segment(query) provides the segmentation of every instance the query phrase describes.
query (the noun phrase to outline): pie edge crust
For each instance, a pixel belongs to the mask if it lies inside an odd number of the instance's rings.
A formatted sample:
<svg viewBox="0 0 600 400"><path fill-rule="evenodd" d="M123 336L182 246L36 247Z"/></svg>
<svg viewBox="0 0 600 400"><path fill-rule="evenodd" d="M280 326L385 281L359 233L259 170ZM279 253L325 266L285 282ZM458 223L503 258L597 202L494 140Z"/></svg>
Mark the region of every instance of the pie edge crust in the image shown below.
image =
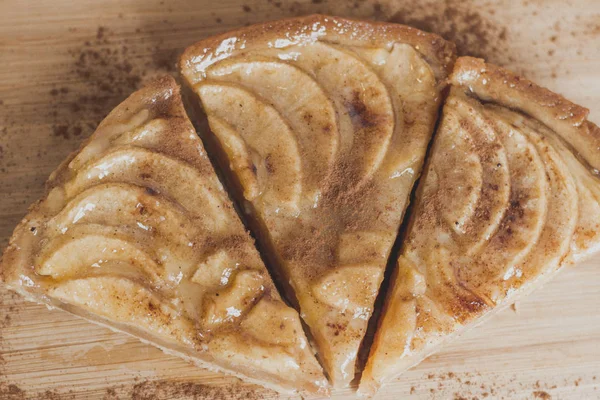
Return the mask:
<svg viewBox="0 0 600 400"><path fill-rule="evenodd" d="M409 26L396 23L364 20L320 14L312 14L307 16L293 17L255 24L233 30L201 40L187 47L179 58L179 72L185 84L183 90L189 115L212 159L218 167L218 173L244 223L257 239L257 245L276 286L280 291L283 298L290 302L295 309L301 313L296 294L285 278L285 272L270 267L282 264L267 230L252 203L244 198L242 186L235 172L231 169L229 159L212 133L199 97L193 88L197 81L193 79L193 65L199 61L195 59L198 54L200 61L218 55L214 60L215 64L244 52L244 47L223 51L223 44L233 39L239 42L265 42L291 36L307 28L325 25L326 31L325 38L332 33L340 37L351 38L357 32L368 35L364 42L370 46L380 46L386 48L389 43L396 42L406 44L415 49L431 69L435 78L439 95L435 121L428 144L430 146L446 95L450 75L458 57L455 43L447 40L438 35ZM363 373L356 366L363 365L366 360L360 361L357 357L354 373ZM321 352L315 352L321 366L326 365ZM411 191L426 165L426 160L423 160L420 173L416 176ZM311 330L307 328L305 332L311 343L314 341ZM401 221L405 218L410 199L409 198L403 211ZM360 340L359 354L365 340L364 335ZM319 347L312 344L313 349Z"/></svg>
<svg viewBox="0 0 600 400"><path fill-rule="evenodd" d="M40 293L30 292L12 284L15 277L10 275L19 271L20 265L17 255L20 249L18 244L31 221L31 216L38 219L41 215L39 209L40 205L47 199L52 189L61 184L60 180L72 160L89 144L95 139L97 131L122 113L124 109L149 109L155 106L156 98L163 97L168 93L169 114L177 114L186 118L190 128L195 131L192 120L193 115L186 110L183 90L172 75L160 75L150 80L110 110L97 126L93 133L74 150L68 154L58 166L53 169L44 183L44 189L37 200L32 203L11 234L8 244L0 255L0 285L20 295L28 302L44 305L49 309L62 311L104 328L133 337L143 343L157 348L166 354L177 357L207 371L216 372L235 377L243 381L287 395L302 395L320 394L329 395L329 383L325 388L309 389L300 385L294 387L276 383L278 379L262 380L232 369L221 366L214 361L202 359L200 352L197 357L189 353L182 347L180 351L166 344L151 335L128 324L111 321L79 306L65 303ZM211 165L216 180L220 180L217 173ZM232 205L234 205L227 191L223 189ZM204 148L203 138L198 135L198 139ZM316 357L311 348L310 353ZM207 157L206 153L202 156Z"/></svg>
<svg viewBox="0 0 600 400"><path fill-rule="evenodd" d="M588 120L589 109L574 103L562 96L527 79L509 70L490 63L486 63L483 59L465 56L457 58L454 69L449 78L449 83L451 87L461 88L467 94L475 97L482 102L491 102L523 113L537 120L555 132L574 148L576 154L579 153L594 169L600 169L600 127Z"/></svg>
<svg viewBox="0 0 600 400"><path fill-rule="evenodd" d="M493 103L526 114L549 128L569 144L574 152L594 167L593 161L588 156L600 157L600 127L587 119L590 110L574 103L564 97L509 70L493 64L487 63L483 59L467 56L456 58L454 68L448 79L450 90L458 89L480 102ZM409 358L401 372L394 376L388 376L384 382L378 382L371 376L364 380L361 375L358 393L367 397L372 397L386 381L396 379L404 373L437 352L447 344L480 325L484 324L495 315L548 283L570 263L564 259L555 270L522 287L514 293L502 300L500 304L457 330L443 337L431 347L413 357ZM398 269L396 262L385 298L367 361L362 373L366 371L374 350L381 322L388 307L389 299ZM572 137L580 139L589 145L592 150L586 155L578 153L578 149L570 143ZM443 110L447 99L445 98L440 107L440 118L443 118ZM415 220L409 216L408 229L409 231ZM423 167L423 172L427 168L429 157ZM415 202L419 200L419 185ZM563 136L566 129L570 137ZM435 140L436 130L431 143Z"/></svg>
<svg viewBox="0 0 600 400"><path fill-rule="evenodd" d="M244 40L248 42L273 40L290 37L303 32L302 30L309 28L313 29L319 26L324 26L328 34L334 33L342 37L351 37L357 33L367 34L371 44L378 44L383 46L387 43L394 41L408 44L417 50L432 69L437 80L445 84L446 78L452 71L456 57L456 45L438 35L405 25L395 23L376 21L370 21L320 14L312 14L307 16L286 18L268 22L259 23L225 32L199 41L187 47L179 58L179 70L184 70L194 62L195 55L224 54L223 59L230 57L226 50L220 50L220 46L228 39ZM183 73L186 82L190 84Z"/></svg>

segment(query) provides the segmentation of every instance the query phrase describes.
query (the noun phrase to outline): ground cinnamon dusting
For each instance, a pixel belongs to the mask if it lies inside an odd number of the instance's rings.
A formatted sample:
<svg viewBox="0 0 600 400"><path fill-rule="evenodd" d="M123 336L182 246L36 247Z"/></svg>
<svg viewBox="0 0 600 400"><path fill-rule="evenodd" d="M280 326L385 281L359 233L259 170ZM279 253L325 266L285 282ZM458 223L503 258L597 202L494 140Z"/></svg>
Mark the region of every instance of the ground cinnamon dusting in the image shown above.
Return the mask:
<svg viewBox="0 0 600 400"><path fill-rule="evenodd" d="M108 26L99 26L94 37L84 41L67 52L73 61L67 72L85 85L84 89L67 86L50 88L49 94L54 98L48 111L48 116L52 123L53 135L66 139L82 136L88 136L106 114L132 92L139 88L147 78L161 73L174 72L178 50L160 48L159 46L141 43L133 44L127 39L119 38ZM142 52L152 54L148 57L139 57Z"/></svg>
<svg viewBox="0 0 600 400"><path fill-rule="evenodd" d="M0 399L11 400L26 400L26 393L16 385L12 384L7 385L0 382Z"/></svg>
<svg viewBox="0 0 600 400"><path fill-rule="evenodd" d="M236 385L236 384L224 386L213 386L192 382L181 382L160 380L158 381L146 381L137 383L129 390L125 391L127 398L134 400L162 400L175 399L186 400L190 399L199 400L256 400L268 397L273 396L273 392L266 389L262 389L252 386Z"/></svg>
<svg viewBox="0 0 600 400"><path fill-rule="evenodd" d="M86 86L83 90L73 87L57 87L49 90L53 104L41 112L47 113L45 120L50 123L52 132L56 138L76 141L89 135L108 111L139 86L145 75L144 69L173 70L174 53L170 49L158 51L152 60L139 63L133 61L144 57L134 53L139 47L139 43L122 44L108 27L100 26L91 39L71 51L72 60L70 71ZM461 6L462 1L425 1L413 2L394 2L391 8L386 4L358 1L344 3L342 13L352 16L382 19L409 24L439 33L446 38L457 42L460 53L485 56L491 61L504 64L508 37L506 28L494 23L490 12L486 12L484 7ZM255 397L241 389L238 394L228 395L225 388L214 388L193 383L159 381L139 383L124 392L140 399L183 398L216 399L243 398L254 399L263 398L260 390L255 390ZM313 6L307 6L298 2L287 2L290 12L305 13L319 11L340 11L340 7L331 2L312 0ZM2 383L3 359L0 352L0 399L17 399L34 398L16 385ZM497 398L498 392L508 390L501 384L481 384L473 394L465 393L454 395L460 398L474 398L475 394L483 398ZM551 400L551 395L546 391L557 387L544 388L544 384L536 382L533 397ZM451 386L446 381L450 380L456 383L461 376L470 374L448 374L441 378L433 375L429 379L440 379L438 386ZM600 34L600 27L597 23L582 24L585 34ZM62 399L57 392L48 391L35 398L46 399ZM4 319L0 323L0 349L2 349L2 329L13 321ZM107 399L118 398L119 390L108 389L106 393ZM460 384L472 390L475 379L467 379ZM548 39L554 43L560 43L560 36L553 32ZM410 390L411 394L424 392L414 385ZM5 126L2 135L6 136L10 124L2 122ZM276 8L282 10L282 2L271 2ZM223 18L215 17L216 23L223 23ZM554 49L548 51L548 56L554 56ZM7 164L2 163L1 168L6 171ZM104 51L103 47L111 47L110 52ZM553 70L552 74L556 77L559 72ZM252 13L247 13L247 18L252 18ZM0 160L3 151L0 147Z"/></svg>
<svg viewBox="0 0 600 400"><path fill-rule="evenodd" d="M507 55L508 47L508 37L507 28L494 21L490 11L494 9L477 2L477 7L473 7L470 1L456 0L447 0L441 1L429 0L415 2L399 2L399 8L390 19L391 22L406 24L427 31L437 33L446 39L456 43L459 55L470 55L478 57L484 57L493 63L505 63L510 60Z"/></svg>
<svg viewBox="0 0 600 400"><path fill-rule="evenodd" d="M475 372L443 372L439 373L430 373L421 377L422 383L411 387L409 394L428 398L432 393L434 398L459 400L460 399L477 400L490 399L507 400L515 398L522 398L525 392L529 395L525 398L551 400L553 396L552 392L559 387L556 383L546 383L539 380L533 383L525 381L522 376L490 373L486 374ZM570 387L574 390L579 385L584 383L584 377L576 378L566 377L561 380L561 385L564 389ZM592 383L595 379L590 376L587 383Z"/></svg>

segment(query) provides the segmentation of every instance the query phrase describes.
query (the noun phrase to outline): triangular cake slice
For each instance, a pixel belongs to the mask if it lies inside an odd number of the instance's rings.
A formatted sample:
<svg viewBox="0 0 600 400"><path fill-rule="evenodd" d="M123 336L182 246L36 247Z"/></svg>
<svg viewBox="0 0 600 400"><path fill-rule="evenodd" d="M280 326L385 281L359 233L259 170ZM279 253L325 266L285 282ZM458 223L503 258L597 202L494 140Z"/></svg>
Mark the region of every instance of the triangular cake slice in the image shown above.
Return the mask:
<svg viewBox="0 0 600 400"><path fill-rule="evenodd" d="M452 86L417 195L407 234L360 387L362 393L373 394L381 384L423 360L445 342L548 280L563 266L579 261L598 251L600 247L600 181L597 174L600 167L600 129L586 119L589 111L506 70L466 56L458 60L451 78Z"/></svg>
<svg viewBox="0 0 600 400"><path fill-rule="evenodd" d="M327 383L306 339L297 312L282 302L261 259L221 185L183 108L178 87L172 78L161 78L131 96L108 115L88 141L49 177L46 195L31 207L28 214L16 229L2 260L0 272L6 285L31 300L64 310L92 321L129 334L206 368L230 373L248 381L285 392L327 393Z"/></svg>
<svg viewBox="0 0 600 400"><path fill-rule="evenodd" d="M241 207L248 215L249 222L292 301L296 301L313 337L326 371L335 386L346 386L354 377L356 359L383 275L387 259L397 234L412 186L420 172L424 156L437 116L441 90L454 60L454 46L437 36L401 25L360 21L314 15L252 26L202 41L187 49L181 59L182 72L192 90L199 96L209 127L205 141L225 171Z"/></svg>

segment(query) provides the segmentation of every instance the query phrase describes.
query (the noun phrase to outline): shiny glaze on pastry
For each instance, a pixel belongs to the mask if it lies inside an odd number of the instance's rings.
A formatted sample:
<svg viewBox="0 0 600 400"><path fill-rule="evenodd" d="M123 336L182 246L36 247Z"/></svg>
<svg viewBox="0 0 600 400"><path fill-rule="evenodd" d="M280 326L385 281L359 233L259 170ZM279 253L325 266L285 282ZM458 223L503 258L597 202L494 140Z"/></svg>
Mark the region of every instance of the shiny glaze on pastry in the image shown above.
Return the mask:
<svg viewBox="0 0 600 400"><path fill-rule="evenodd" d="M278 390L327 393L327 383L306 339L297 312L282 302L250 238L223 189L183 108L178 88L172 78L162 78L132 95L104 120L90 139L52 174L47 184L47 195L34 205L16 230L3 257L0 271L6 285L31 299L63 309L118 330L122 330L207 368L223 371Z"/></svg>
<svg viewBox="0 0 600 400"><path fill-rule="evenodd" d="M549 279L564 265L580 260L600 250L600 181L597 176L600 157L600 129L586 120L588 111L507 71L477 59L465 57L458 59L451 80L452 88L443 110L442 121L435 138L430 158L417 193L416 204L366 368L359 389L364 394L373 394L381 384L419 362L438 348L441 344Z"/></svg>
<svg viewBox="0 0 600 400"><path fill-rule="evenodd" d="M454 46L434 35L401 25L356 21L316 15L253 26L202 41L187 49L181 59L181 69L189 85L200 98L211 132L206 138L220 153L219 159L237 190L238 201L247 213L257 236L268 251L283 285L289 286L289 296L297 301L303 318L309 327L326 370L335 386L346 386L354 377L356 356L370 317L389 253L396 236L412 186L419 173L436 118L445 77L454 60Z"/></svg>

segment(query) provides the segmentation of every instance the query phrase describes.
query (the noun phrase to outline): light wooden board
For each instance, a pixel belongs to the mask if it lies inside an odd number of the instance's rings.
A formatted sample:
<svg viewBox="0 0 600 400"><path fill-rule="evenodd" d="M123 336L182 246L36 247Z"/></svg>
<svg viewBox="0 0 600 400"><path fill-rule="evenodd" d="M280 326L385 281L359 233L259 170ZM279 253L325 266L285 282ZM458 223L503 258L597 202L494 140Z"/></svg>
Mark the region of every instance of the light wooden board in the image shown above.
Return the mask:
<svg viewBox="0 0 600 400"><path fill-rule="evenodd" d="M102 0L61 0L45 1L1 0L0 5L0 245L4 247L13 228L31 203L40 195L46 177L70 151L74 150L106 113L149 76L174 68L177 52L201 38L252 22L319 11L342 15L406 21L441 32L471 48L471 53L482 55L517 70L592 110L591 119L600 123L600 3L596 0L478 1L438 0L370 2L227 0L212 1ZM379 399L448 399L499 398L514 399L600 399L600 259L566 270L539 292L453 343L381 391ZM87 323L66 314L30 304L0 288L0 399L115 399L119 398L214 399L278 398L275 393L188 365L136 340ZM352 390L333 393L336 399L352 398Z"/></svg>

